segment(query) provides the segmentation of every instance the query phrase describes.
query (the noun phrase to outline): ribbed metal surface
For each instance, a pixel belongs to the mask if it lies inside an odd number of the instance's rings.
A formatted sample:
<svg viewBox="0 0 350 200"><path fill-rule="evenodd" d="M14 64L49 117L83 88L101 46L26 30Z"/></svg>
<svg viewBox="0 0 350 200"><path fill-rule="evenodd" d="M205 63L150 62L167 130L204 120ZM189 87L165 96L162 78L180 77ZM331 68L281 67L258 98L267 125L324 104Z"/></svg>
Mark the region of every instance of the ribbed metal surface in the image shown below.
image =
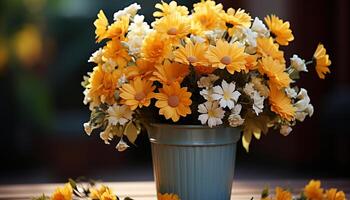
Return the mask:
<svg viewBox="0 0 350 200"><path fill-rule="evenodd" d="M222 133L212 133L216 129L195 128L196 130L177 129L164 127L157 127L162 130L153 130L149 135L152 142L152 151L154 174L156 181L157 191L161 193L177 193L182 200L229 200L231 195L232 181L233 177L237 138L239 138L239 131L230 129L218 129ZM180 135L187 131L190 135L194 133L198 136L202 133L201 143L197 145L189 145L187 140L186 145L172 144L165 144L161 141L167 141L167 135L172 134L177 131ZM212 134L222 135L226 137L228 133L232 134L232 141L228 144L217 137L218 141L224 144L213 144L212 136L208 141L210 144L205 145L205 138L208 131Z"/></svg>

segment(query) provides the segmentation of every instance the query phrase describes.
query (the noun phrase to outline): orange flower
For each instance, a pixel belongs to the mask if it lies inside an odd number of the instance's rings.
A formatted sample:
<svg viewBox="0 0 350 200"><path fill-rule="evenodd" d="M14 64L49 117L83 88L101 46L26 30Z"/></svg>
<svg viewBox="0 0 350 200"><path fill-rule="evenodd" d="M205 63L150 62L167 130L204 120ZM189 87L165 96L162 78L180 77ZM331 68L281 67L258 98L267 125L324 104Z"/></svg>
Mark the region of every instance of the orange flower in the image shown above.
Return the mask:
<svg viewBox="0 0 350 200"><path fill-rule="evenodd" d="M208 61L206 57L204 56L206 51L207 51L208 47L205 43L197 43L193 44L193 41L188 41L185 46L181 46L175 51L174 52L174 60L177 62L182 63L188 65L199 66L208 65Z"/></svg>
<svg viewBox="0 0 350 200"><path fill-rule="evenodd" d="M164 193L166 194L162 194L158 193L157 198L158 196L158 200L179 200L181 199L177 196L179 195Z"/></svg>
<svg viewBox="0 0 350 200"><path fill-rule="evenodd" d="M279 89L281 89L285 87L289 87L289 85L292 81L289 76L285 71L285 65L280 63L272 58L270 57L264 57L260 62L259 60L259 65L258 69L261 74L266 74L269 78L270 83Z"/></svg>
<svg viewBox="0 0 350 200"><path fill-rule="evenodd" d="M263 57L271 56L273 59L277 60L281 63L285 63L284 55L283 51L280 51L279 49L279 45L274 43L272 38L271 37L269 38L257 38L257 53L261 55Z"/></svg>
<svg viewBox="0 0 350 200"><path fill-rule="evenodd" d="M157 63L162 63L165 58L168 58L171 53L172 48L171 44L169 40L167 40L165 36L159 33L155 32L148 34L144 40L141 49L141 56L150 62Z"/></svg>
<svg viewBox="0 0 350 200"><path fill-rule="evenodd" d="M308 183L309 184L305 186L304 191L305 196L310 200L322 200L323 198L323 189L321 187L321 182L317 180L318 181L312 180Z"/></svg>
<svg viewBox="0 0 350 200"><path fill-rule="evenodd" d="M120 40L118 39L114 39L112 40L107 42L107 43L103 50L104 50L103 56L102 60L106 62L106 61L111 60L117 64L119 68L124 68L131 59L127 51L121 44Z"/></svg>
<svg viewBox="0 0 350 200"><path fill-rule="evenodd" d="M191 114L191 110L189 106L193 103L192 102L190 98L192 94L188 92L186 87L182 88L178 82L175 82L170 85L165 85L160 89L160 93L156 93L154 97L158 100L157 101L155 105L156 107L160 108L159 113L160 115L164 115L166 119L170 119L171 118L173 122L177 122L179 120L180 116L184 117L189 114Z"/></svg>
<svg viewBox="0 0 350 200"><path fill-rule="evenodd" d="M216 46L210 46L207 54L207 58L212 65L213 67L222 69L226 68L226 69L230 74L234 74L236 72L240 72L241 70L245 70L246 58L247 55L244 52L244 47L240 47L237 43L230 44L226 41L221 40L217 40Z"/></svg>
<svg viewBox="0 0 350 200"><path fill-rule="evenodd" d="M174 62L172 64L170 61L166 60L163 65L157 65L156 67L156 71L152 74L155 76L151 77L152 82L153 81L158 81L164 84L170 84L176 81L177 82L181 83L185 76L186 77L189 73L189 66L187 65L182 64Z"/></svg>
<svg viewBox="0 0 350 200"><path fill-rule="evenodd" d="M115 102L115 92L117 87L117 83L120 76L121 76L121 72L119 70L115 70L111 72L107 72L103 70L101 66L98 66L93 69L93 71L89 80L90 84L86 87L90 89L88 95L94 105L98 105L101 103L106 103L110 105L114 104Z"/></svg>
<svg viewBox="0 0 350 200"><path fill-rule="evenodd" d="M137 76L141 76L141 77L146 79L150 78L155 70L155 64L144 59L138 59L136 62L136 66L131 66L126 68L126 74L129 79L132 79Z"/></svg>
<svg viewBox="0 0 350 200"><path fill-rule="evenodd" d="M346 200L345 193L342 191L337 191L337 189L333 188L332 188L326 191L326 199L329 200Z"/></svg>
<svg viewBox="0 0 350 200"><path fill-rule="evenodd" d="M223 10L223 5L221 4L216 4L215 1L209 0L207 0L194 4L194 12L192 15L192 19L194 24L199 24L203 30L212 30L218 28L224 29L225 25L225 21L223 20L221 16L225 13Z"/></svg>
<svg viewBox="0 0 350 200"><path fill-rule="evenodd" d="M278 187L277 186L275 190L276 194L275 200L292 200L292 194L288 191L281 189L283 188Z"/></svg>
<svg viewBox="0 0 350 200"><path fill-rule="evenodd" d="M294 40L294 37L290 28L290 25L288 21L287 22L283 22L281 19L274 15L269 16L265 17L265 21L270 30L272 35L275 36L275 40L281 45L288 45L289 43L290 42Z"/></svg>
<svg viewBox="0 0 350 200"><path fill-rule="evenodd" d="M269 101L271 106L271 110L280 116L284 119L289 120L287 121L292 121L295 115L295 108L292 106L291 101L288 97L284 92L284 91L279 89L276 87L270 85Z"/></svg>
<svg viewBox="0 0 350 200"><path fill-rule="evenodd" d="M106 38L107 29L109 24L108 20L105 15L103 11L104 10L100 10L97 16L98 18L94 21L94 25L96 29L95 32L96 36L96 40L97 42L101 42L102 40Z"/></svg>
<svg viewBox="0 0 350 200"><path fill-rule="evenodd" d="M325 74L330 73L330 71L328 67L331 65L331 61L328 54L326 54L326 50L322 44L319 44L313 56L314 62L316 66L316 71L318 75L321 79L323 79L325 78Z"/></svg>
<svg viewBox="0 0 350 200"><path fill-rule="evenodd" d="M154 29L158 32L162 34L167 36L173 44L177 44L179 41L179 39L181 39L185 37L190 33L191 25L188 17L177 14L173 14L161 18L155 21L153 25Z"/></svg>
<svg viewBox="0 0 350 200"><path fill-rule="evenodd" d="M154 94L153 92L156 86L152 86L153 82L145 80L142 80L141 77L136 77L134 80L127 84L123 84L121 89L119 90L121 91L120 96L123 100L123 104L127 105L129 106L131 110L135 110L138 107L142 108L143 106L148 107L150 104L151 98L153 98Z"/></svg>

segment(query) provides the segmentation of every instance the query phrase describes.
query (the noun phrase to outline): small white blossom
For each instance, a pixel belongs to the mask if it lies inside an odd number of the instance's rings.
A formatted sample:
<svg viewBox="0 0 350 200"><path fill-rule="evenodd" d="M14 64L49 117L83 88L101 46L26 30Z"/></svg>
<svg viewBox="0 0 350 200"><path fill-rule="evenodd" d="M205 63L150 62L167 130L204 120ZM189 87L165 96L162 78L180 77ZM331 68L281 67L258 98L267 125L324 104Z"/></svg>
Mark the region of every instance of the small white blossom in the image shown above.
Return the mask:
<svg viewBox="0 0 350 200"><path fill-rule="evenodd" d="M100 137L104 142L106 144L110 144L109 140L110 142L113 138L113 133L111 131L111 126L107 126L107 128L103 131L100 133Z"/></svg>
<svg viewBox="0 0 350 200"><path fill-rule="evenodd" d="M241 104L237 104L231 111L231 113L228 119L229 123L231 127L237 127L243 124L244 123L244 119L241 118L240 114L242 107L242 105Z"/></svg>
<svg viewBox="0 0 350 200"><path fill-rule="evenodd" d="M115 125L119 125L117 124L124 125L128 122L128 121L132 119L133 110L132 112L129 107L125 105L122 105L120 106L116 104L113 104L115 105L109 107L107 110L108 116L108 120L110 124Z"/></svg>
<svg viewBox="0 0 350 200"><path fill-rule="evenodd" d="M123 152L124 151L128 148L129 148L129 145L122 139L124 138L121 138L116 147L116 148L119 152Z"/></svg>
<svg viewBox="0 0 350 200"><path fill-rule="evenodd" d="M297 93L294 88L287 87L286 89L285 87L285 91L288 97L292 99L295 99L297 97Z"/></svg>
<svg viewBox="0 0 350 200"><path fill-rule="evenodd" d="M91 56L88 61L88 62L92 63L92 62L97 64L101 64L103 62L102 59L103 53L103 49L101 48L99 49L91 55Z"/></svg>
<svg viewBox="0 0 350 200"><path fill-rule="evenodd" d="M151 31L150 26L146 23L148 22L144 22L144 16L142 15L135 15L133 22L134 23L131 23L128 30L129 30L127 37L128 39L127 45L128 44L129 53L132 55L138 55L140 52L141 47L144 39Z"/></svg>
<svg viewBox="0 0 350 200"><path fill-rule="evenodd" d="M199 88L207 88L212 87L214 82L219 79L219 77L213 74L208 74L210 75L201 77L199 81L197 81L197 84Z"/></svg>
<svg viewBox="0 0 350 200"><path fill-rule="evenodd" d="M304 60L300 58L296 55L294 54L292 58L290 58L291 64L291 65L295 70L300 71L308 72L307 68L306 67L305 60Z"/></svg>
<svg viewBox="0 0 350 200"><path fill-rule="evenodd" d="M117 63L112 59L108 59L103 63L102 68L105 72L113 72L115 69L117 65Z"/></svg>
<svg viewBox="0 0 350 200"><path fill-rule="evenodd" d="M83 103L86 105L91 101L91 99L89 95L89 92L90 90L86 88L83 92L84 96L84 97Z"/></svg>
<svg viewBox="0 0 350 200"><path fill-rule="evenodd" d="M282 125L280 129L280 133L284 136L285 136L289 135L292 130L292 128L290 126L286 125Z"/></svg>
<svg viewBox="0 0 350 200"><path fill-rule="evenodd" d="M207 88L209 89L204 89L200 91L200 95L206 100L210 102L214 101L213 100L213 95L212 97L213 93L213 89L211 88Z"/></svg>
<svg viewBox="0 0 350 200"><path fill-rule="evenodd" d="M314 109L312 105L310 103L310 99L307 93L307 92L308 91L303 88L302 87L297 96L297 99L299 99L294 105L294 106L296 109L296 114L295 118L300 121L304 121L304 120L306 116L310 116L311 117L313 115Z"/></svg>
<svg viewBox="0 0 350 200"><path fill-rule="evenodd" d="M243 90L253 101L253 105L252 107L256 114L257 115L262 112L264 107L264 103L265 97L260 95L260 93L252 87L255 85L252 83L247 83L243 89Z"/></svg>
<svg viewBox="0 0 350 200"><path fill-rule="evenodd" d="M87 122L83 124L84 128L85 133L86 131L86 134L90 136L93 130L93 128L90 122Z"/></svg>
<svg viewBox="0 0 350 200"><path fill-rule="evenodd" d="M191 34L190 39L191 39L193 43L203 43L207 40L206 39L200 36L198 36Z"/></svg>
<svg viewBox="0 0 350 200"><path fill-rule="evenodd" d="M268 37L270 34L269 30L267 28L263 22L257 17L255 17L255 18L252 25L251 30L259 34L259 36L264 37Z"/></svg>
<svg viewBox="0 0 350 200"><path fill-rule="evenodd" d="M215 41L222 38L223 35L225 31L220 29L214 29L216 30L205 31L204 34L209 40Z"/></svg>
<svg viewBox="0 0 350 200"><path fill-rule="evenodd" d="M236 91L235 90L235 84L236 83L232 82L228 84L225 80L223 80L221 86L217 86L213 87L213 90L214 94L212 95L214 100L218 100L222 108L229 107L227 108L232 109L235 105L235 104L238 100L238 99L241 94L240 92Z"/></svg>
<svg viewBox="0 0 350 200"><path fill-rule="evenodd" d="M125 74L121 74L123 75L118 79L118 87L120 87L124 84L128 82L128 80Z"/></svg>
<svg viewBox="0 0 350 200"><path fill-rule="evenodd" d="M198 107L198 112L201 113L198 118L198 120L200 120L202 124L204 124L208 123L208 126L211 127L216 126L222 124L222 118L224 117L225 111L221 108L218 106L218 102L214 101L215 102L206 102L203 104L199 104Z"/></svg>
<svg viewBox="0 0 350 200"><path fill-rule="evenodd" d="M135 3L133 4L132 4L122 10L117 11L119 12L114 13L114 19L115 21L119 20L122 16L127 16L131 18L131 17L135 16L139 9L141 9L141 6L139 4Z"/></svg>

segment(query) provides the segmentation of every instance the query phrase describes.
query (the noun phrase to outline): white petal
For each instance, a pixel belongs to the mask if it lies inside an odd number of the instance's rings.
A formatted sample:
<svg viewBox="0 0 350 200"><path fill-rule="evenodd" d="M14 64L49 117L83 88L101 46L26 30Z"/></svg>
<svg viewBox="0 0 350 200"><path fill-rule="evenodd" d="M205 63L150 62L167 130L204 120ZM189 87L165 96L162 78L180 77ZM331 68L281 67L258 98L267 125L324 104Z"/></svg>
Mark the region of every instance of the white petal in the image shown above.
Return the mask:
<svg viewBox="0 0 350 200"><path fill-rule="evenodd" d="M208 114L201 114L200 116L199 114L198 120L200 120L202 124L206 124L206 123L208 119Z"/></svg>

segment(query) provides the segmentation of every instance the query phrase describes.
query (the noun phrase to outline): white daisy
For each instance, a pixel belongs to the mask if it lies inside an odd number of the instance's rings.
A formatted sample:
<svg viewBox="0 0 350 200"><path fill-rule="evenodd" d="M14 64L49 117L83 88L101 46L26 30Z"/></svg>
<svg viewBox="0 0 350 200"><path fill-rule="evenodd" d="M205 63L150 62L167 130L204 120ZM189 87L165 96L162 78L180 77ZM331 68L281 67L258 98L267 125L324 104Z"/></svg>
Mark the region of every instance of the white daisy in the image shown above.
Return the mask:
<svg viewBox="0 0 350 200"><path fill-rule="evenodd" d="M252 25L251 30L259 34L259 36L264 37L268 37L270 34L269 30L267 28L263 22L257 17L255 17L255 18Z"/></svg>
<svg viewBox="0 0 350 200"><path fill-rule="evenodd" d="M124 125L128 122L128 121L132 119L132 117L133 111L130 110L128 106L124 105L118 106L120 105L115 104L114 105L109 107L107 110L108 116L108 120L110 124L115 125L119 125L117 124Z"/></svg>
<svg viewBox="0 0 350 200"><path fill-rule="evenodd" d="M232 109L237 101L241 93L237 91L235 91L235 84L236 83L232 82L229 84L224 80L223 79L221 87L219 86L217 86L213 87L213 91L214 93L212 96L214 100L218 100L222 108L229 107L227 108Z"/></svg>
<svg viewBox="0 0 350 200"><path fill-rule="evenodd" d="M197 81L197 84L199 88L208 88L213 86L213 83L219 79L219 77L213 74L208 74L210 75L201 77L199 81Z"/></svg>
<svg viewBox="0 0 350 200"><path fill-rule="evenodd" d="M292 58L290 58L291 64L291 65L295 70L300 71L308 72L307 68L306 67L305 60L302 59L298 57L299 56L294 54Z"/></svg>
<svg viewBox="0 0 350 200"><path fill-rule="evenodd" d="M213 100L213 95L212 97L213 93L213 89L211 88L207 88L209 89L204 89L200 91L200 95L206 100L210 102L214 101Z"/></svg>
<svg viewBox="0 0 350 200"><path fill-rule="evenodd" d="M214 101L215 102L206 102L203 104L199 104L198 107L198 112L201 113L198 118L198 120L200 120L202 124L204 124L208 123L208 126L211 127L219 125L223 123L222 120L223 116L224 118L225 111L221 108L218 106L218 102Z"/></svg>
<svg viewBox="0 0 350 200"><path fill-rule="evenodd" d="M242 107L242 105L241 104L237 104L231 111L231 113L228 119L229 123L231 127L237 127L243 124L244 123L244 119L241 118L240 114Z"/></svg>
<svg viewBox="0 0 350 200"><path fill-rule="evenodd" d="M127 46L128 44L129 53L132 55L136 55L140 53L140 50L145 36L149 34L151 30L149 24L148 26L147 22L144 22L144 16L142 15L135 15L133 22L134 23L131 23L128 30L129 30L127 37L128 39Z"/></svg>

